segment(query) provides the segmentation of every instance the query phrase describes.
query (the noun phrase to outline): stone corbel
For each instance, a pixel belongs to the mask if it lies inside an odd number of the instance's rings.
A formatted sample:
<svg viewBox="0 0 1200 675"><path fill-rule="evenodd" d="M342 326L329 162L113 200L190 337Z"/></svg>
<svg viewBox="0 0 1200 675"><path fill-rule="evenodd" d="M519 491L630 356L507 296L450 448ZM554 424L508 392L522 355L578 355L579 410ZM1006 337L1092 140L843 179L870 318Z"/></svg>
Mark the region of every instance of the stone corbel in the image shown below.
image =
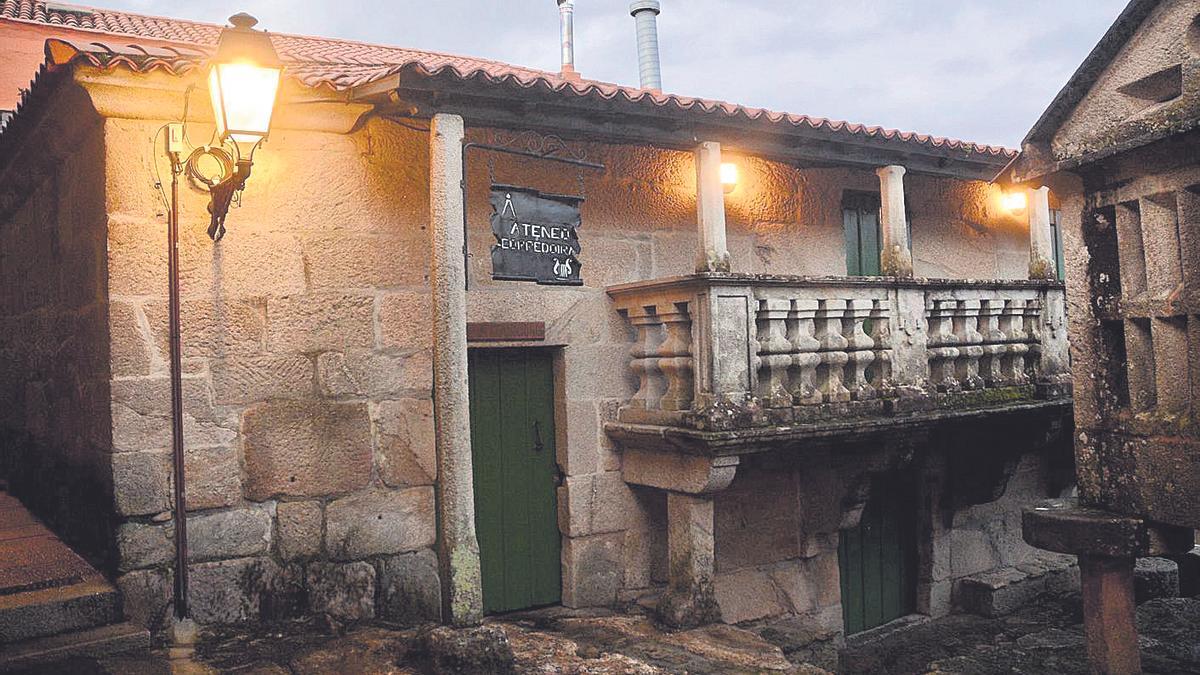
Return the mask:
<svg viewBox="0 0 1200 675"><path fill-rule="evenodd" d="M711 457L629 448L623 453L622 468L623 478L627 483L657 488L674 492L695 495L716 493L727 488L734 479L739 461L738 456L725 456Z"/></svg>

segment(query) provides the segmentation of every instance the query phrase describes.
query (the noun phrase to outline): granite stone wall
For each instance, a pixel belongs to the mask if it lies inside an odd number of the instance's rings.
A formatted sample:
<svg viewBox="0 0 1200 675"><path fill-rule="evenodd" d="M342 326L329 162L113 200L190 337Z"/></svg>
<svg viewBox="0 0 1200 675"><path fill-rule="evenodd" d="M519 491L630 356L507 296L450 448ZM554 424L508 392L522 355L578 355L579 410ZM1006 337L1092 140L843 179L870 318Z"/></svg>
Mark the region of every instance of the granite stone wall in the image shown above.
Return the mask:
<svg viewBox="0 0 1200 675"><path fill-rule="evenodd" d="M437 616L440 600L435 555L435 481L431 389L427 134L371 117L347 134L279 127L256 156L254 173L220 243L207 239L206 195L184 184L180 225L184 412L193 612L203 622L234 622L320 612L348 620L375 617L403 620ZM469 321L543 321L556 356L557 451L565 478L558 490L565 605L608 605L663 580L662 501L623 482L619 454L602 431L635 389L628 363L632 337L603 290L610 284L691 272L695 255L695 169L691 153L591 144L576 147L608 168L595 174L522 159L473 157L468 173ZM91 177L96 218L71 220L74 235L38 245L77 256L77 263L54 268L63 287L88 288L96 312L57 349L98 361L97 378L35 377L36 364L22 364L13 380L36 383L4 392L21 398L14 430L64 434L99 458L89 485L103 486L107 541L129 614L152 626L162 621L170 595L172 543L167 333L165 203L157 184L167 168L154 151L157 132L183 93L165 95L159 120L110 116L78 150L89 166L62 175ZM742 185L726 200L734 270L814 275L845 273L840 193L845 189L878 190L878 179L870 170L800 169L755 159L730 157L742 164ZM1024 277L1028 234L1017 218L1000 210L998 187L917 176L909 184L918 275ZM583 287L562 289L490 280L489 179L586 197L583 209ZM765 573L803 585L836 569L836 541L827 522L796 541L779 540L727 568L733 574ZM752 469L745 473L744 507L779 519L776 530L789 528L787 504L810 489ZM94 407L88 429L47 424L32 401ZM786 609L832 611L831 585L824 584L788 594ZM65 186L50 186L46 193L75 204ZM211 128L192 122L189 136L206 139ZM24 263L23 273L47 277L48 269ZM4 320L30 312L10 303ZM485 130L472 130L471 140L494 140ZM62 381L88 387L60 393Z"/></svg>
<svg viewBox="0 0 1200 675"><path fill-rule="evenodd" d="M111 563L112 495L108 452L110 448L108 310L106 299L107 270L104 261L104 140L100 121L78 89L68 88L19 152L13 152L9 166L0 168L0 184L20 187L20 194L0 208L0 479L7 479L10 489L69 542L99 564Z"/></svg>
<svg viewBox="0 0 1200 675"><path fill-rule="evenodd" d="M205 196L185 187L181 215L182 344L192 612L201 623L226 623L322 612L344 620L378 617L396 620L436 618L441 612L435 544L434 459L425 219L427 146L421 136L377 120L353 135L279 130L259 154L241 206L230 211L227 236L216 245L206 237ZM169 596L172 541L164 228L165 207L153 186L151 144L158 122L109 119L105 124L109 189L108 256L112 353L112 461L121 585L131 614L153 625L163 616Z"/></svg>

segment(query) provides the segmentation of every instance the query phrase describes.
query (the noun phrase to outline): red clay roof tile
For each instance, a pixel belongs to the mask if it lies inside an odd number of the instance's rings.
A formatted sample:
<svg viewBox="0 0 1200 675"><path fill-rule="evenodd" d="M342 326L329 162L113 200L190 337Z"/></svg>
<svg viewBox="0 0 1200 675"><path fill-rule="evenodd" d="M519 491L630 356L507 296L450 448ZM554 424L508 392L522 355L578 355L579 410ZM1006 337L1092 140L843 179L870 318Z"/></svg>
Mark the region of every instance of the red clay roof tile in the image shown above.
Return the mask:
<svg viewBox="0 0 1200 675"><path fill-rule="evenodd" d="M291 76L308 86L346 90L407 71L429 76L448 75L458 80L481 79L495 85L512 85L521 90L537 89L588 98L623 101L702 114L714 114L751 121L765 120L770 123L902 142L1008 160L1017 152L1001 147L810 116L784 113L719 101L669 94L589 80L569 81L554 73L490 60L328 38L272 33L272 39ZM115 46L120 41L106 40L88 45L70 43L78 53L72 57L105 67L123 66L138 70L162 68L179 73L197 66L217 40L222 26L185 20L142 15L117 11L55 4L48 7L43 0L0 0L0 19L69 26L114 36L131 36L184 43L173 55L137 45Z"/></svg>

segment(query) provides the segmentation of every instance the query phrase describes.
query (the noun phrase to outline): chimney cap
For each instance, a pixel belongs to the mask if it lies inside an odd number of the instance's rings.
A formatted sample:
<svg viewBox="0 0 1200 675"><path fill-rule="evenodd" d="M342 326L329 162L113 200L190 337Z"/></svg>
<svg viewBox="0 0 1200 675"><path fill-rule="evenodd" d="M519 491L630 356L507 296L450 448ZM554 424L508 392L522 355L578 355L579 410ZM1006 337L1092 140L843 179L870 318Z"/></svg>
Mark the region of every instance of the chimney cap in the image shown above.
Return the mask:
<svg viewBox="0 0 1200 675"><path fill-rule="evenodd" d="M574 0L557 0L557 5L561 7L561 6L566 5L572 5L574 4Z"/></svg>
<svg viewBox="0 0 1200 675"><path fill-rule="evenodd" d="M659 0L636 0L630 4L630 12L632 16L634 16L643 11L653 11L655 15L661 14L661 5Z"/></svg>

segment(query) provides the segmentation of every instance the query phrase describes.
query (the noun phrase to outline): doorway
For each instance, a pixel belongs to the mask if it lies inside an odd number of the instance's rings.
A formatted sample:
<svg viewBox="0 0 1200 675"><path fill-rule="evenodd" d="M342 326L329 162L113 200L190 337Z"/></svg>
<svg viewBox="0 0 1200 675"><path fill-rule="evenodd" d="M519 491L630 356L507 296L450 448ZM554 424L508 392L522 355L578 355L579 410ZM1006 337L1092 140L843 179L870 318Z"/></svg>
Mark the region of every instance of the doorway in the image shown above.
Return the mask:
<svg viewBox="0 0 1200 675"><path fill-rule="evenodd" d="M556 485L558 476L555 442L553 358L550 351L529 349L476 349L469 352L469 384L476 529L480 547L484 607L485 613L498 613L559 603L561 596L560 536L557 523Z"/></svg>
<svg viewBox="0 0 1200 675"><path fill-rule="evenodd" d="M917 555L916 539L917 505L914 481L909 473L879 475L873 479L869 498L857 527L842 530L839 540L839 568L845 633L849 635L876 627L915 612L916 607Z"/></svg>

